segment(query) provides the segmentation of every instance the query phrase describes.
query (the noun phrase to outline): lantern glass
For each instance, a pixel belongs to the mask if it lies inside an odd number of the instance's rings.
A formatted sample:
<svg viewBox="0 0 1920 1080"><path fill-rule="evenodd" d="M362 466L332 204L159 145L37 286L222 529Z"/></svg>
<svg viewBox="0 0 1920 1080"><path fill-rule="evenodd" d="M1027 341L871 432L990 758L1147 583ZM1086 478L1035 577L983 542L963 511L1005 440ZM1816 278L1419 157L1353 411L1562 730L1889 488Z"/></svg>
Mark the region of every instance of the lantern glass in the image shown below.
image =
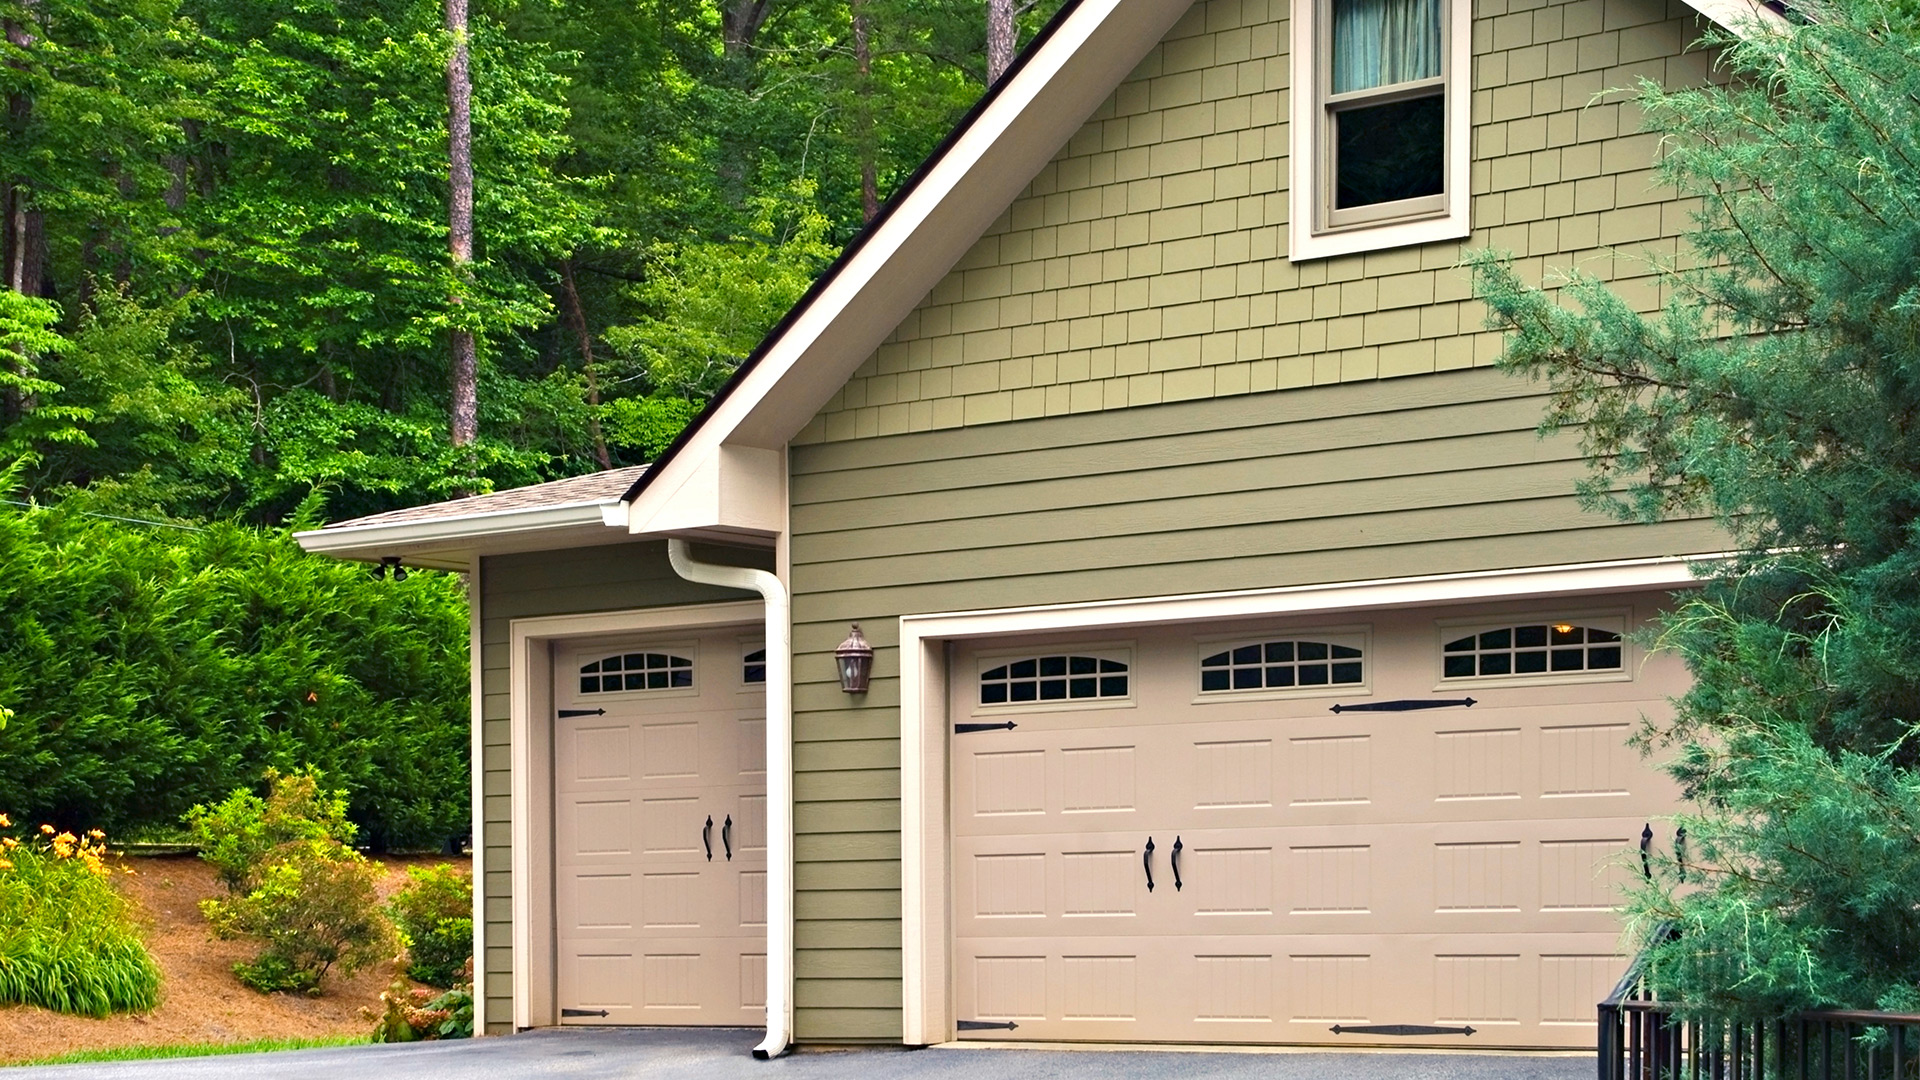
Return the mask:
<svg viewBox="0 0 1920 1080"><path fill-rule="evenodd" d="M867 692L871 669L873 651L856 624L851 629L849 636L835 651L836 660L842 691L852 694L861 694Z"/></svg>

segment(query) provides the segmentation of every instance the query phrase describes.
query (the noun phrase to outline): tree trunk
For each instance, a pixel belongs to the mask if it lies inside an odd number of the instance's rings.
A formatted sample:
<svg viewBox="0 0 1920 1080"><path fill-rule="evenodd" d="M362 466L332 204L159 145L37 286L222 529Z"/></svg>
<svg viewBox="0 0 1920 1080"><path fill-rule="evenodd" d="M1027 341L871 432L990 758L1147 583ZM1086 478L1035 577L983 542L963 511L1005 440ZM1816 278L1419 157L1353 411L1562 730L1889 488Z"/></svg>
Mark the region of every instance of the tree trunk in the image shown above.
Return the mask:
<svg viewBox="0 0 1920 1080"><path fill-rule="evenodd" d="M770 13L771 0L728 0L722 6L723 55L734 58L751 47Z"/></svg>
<svg viewBox="0 0 1920 1080"><path fill-rule="evenodd" d="M445 23L452 42L447 69L449 117L449 245L456 292L449 300L455 309L463 304L473 256L473 183L471 129L471 90L467 0L444 0ZM474 336L469 330L457 329L450 331L450 378L451 382L450 439L454 446L467 446L477 438L477 356Z"/></svg>
<svg viewBox="0 0 1920 1080"><path fill-rule="evenodd" d="M9 177L5 194L5 221L0 224L5 258L6 288L23 295L42 296L44 288L45 244L43 215L33 208L32 190L25 177ZM33 100L27 93L20 92L7 96L7 124L11 138L24 138L32 119ZM28 26L9 19L4 26L5 39L12 48L23 52L34 45L37 39ZM34 5L25 5L30 13Z"/></svg>
<svg viewBox="0 0 1920 1080"><path fill-rule="evenodd" d="M990 87L998 82L1013 62L1016 50L1016 31L1014 13L1014 0L987 0L987 83Z"/></svg>
<svg viewBox="0 0 1920 1080"><path fill-rule="evenodd" d="M586 382L587 400L593 411L589 415L589 428L597 461L603 470L612 468L597 411L600 401L590 333L576 285L570 258L561 261L562 280L568 303L571 321L576 334Z"/></svg>
<svg viewBox="0 0 1920 1080"><path fill-rule="evenodd" d="M872 94L870 25L865 10L865 0L852 0L855 55L858 75L857 142L861 165L861 194L863 223L871 222L879 212L874 121L871 99Z"/></svg>

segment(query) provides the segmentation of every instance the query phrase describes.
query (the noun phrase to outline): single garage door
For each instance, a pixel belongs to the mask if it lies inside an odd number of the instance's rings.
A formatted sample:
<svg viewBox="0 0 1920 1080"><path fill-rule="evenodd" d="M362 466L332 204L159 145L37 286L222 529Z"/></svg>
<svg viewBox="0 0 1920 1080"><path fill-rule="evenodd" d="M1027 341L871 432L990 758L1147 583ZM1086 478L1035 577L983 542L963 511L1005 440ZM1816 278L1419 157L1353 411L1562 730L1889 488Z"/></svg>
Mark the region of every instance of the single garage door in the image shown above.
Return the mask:
<svg viewBox="0 0 1920 1080"><path fill-rule="evenodd" d="M1684 668L1668 656L1645 657L1621 636L1653 613L1661 598L1645 595L1491 611L1427 609L1313 623L1143 629L1124 639L1000 642L958 651L953 676L955 999L964 1038L1587 1048L1595 1043L1594 1005L1624 968L1614 907L1642 830L1675 807L1674 787L1626 744L1642 714L1658 714L1685 685Z"/></svg>
<svg viewBox="0 0 1920 1080"><path fill-rule="evenodd" d="M766 876L764 726L764 654L751 628L665 638L592 643L565 648L555 657L557 990L563 1024L753 1025L764 1021Z"/></svg>

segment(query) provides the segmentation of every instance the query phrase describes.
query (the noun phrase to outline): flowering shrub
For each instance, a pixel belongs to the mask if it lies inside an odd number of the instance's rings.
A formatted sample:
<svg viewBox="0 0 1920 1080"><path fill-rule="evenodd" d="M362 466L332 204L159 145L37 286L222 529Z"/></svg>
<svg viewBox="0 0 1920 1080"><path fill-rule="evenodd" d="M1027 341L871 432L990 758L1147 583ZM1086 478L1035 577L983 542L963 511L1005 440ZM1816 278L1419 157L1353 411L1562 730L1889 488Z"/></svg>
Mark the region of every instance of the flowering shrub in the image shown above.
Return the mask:
<svg viewBox="0 0 1920 1080"><path fill-rule="evenodd" d="M347 818L347 801L343 793L322 791L318 772L310 769L287 773L269 767L264 774L269 793L265 799L246 789L236 789L218 804L193 806L183 817L202 859L214 867L230 893L246 893L257 887L268 865L283 846L297 841L330 840L343 845L353 843L357 829Z"/></svg>
<svg viewBox="0 0 1920 1080"><path fill-rule="evenodd" d="M432 867L409 867L410 883L393 897L389 909L408 951L408 975L415 980L437 987L454 986L464 966L470 970L473 934L471 876L445 863Z"/></svg>
<svg viewBox="0 0 1920 1080"><path fill-rule="evenodd" d="M362 1016L376 1021L372 1035L374 1042L395 1042L472 1037L474 1017L471 959L456 975L461 980L452 989L437 993L430 989L410 986L406 978L398 975L381 996L382 1012L376 1016L371 1010L363 1009Z"/></svg>
<svg viewBox="0 0 1920 1080"><path fill-rule="evenodd" d="M159 973L132 924L126 902L110 885L105 838L97 829L81 837L44 824L26 840L0 831L0 1002L31 1004L66 1013L103 1017L111 1012L147 1010L157 1004ZM12 829L9 817L0 813L0 830Z"/></svg>

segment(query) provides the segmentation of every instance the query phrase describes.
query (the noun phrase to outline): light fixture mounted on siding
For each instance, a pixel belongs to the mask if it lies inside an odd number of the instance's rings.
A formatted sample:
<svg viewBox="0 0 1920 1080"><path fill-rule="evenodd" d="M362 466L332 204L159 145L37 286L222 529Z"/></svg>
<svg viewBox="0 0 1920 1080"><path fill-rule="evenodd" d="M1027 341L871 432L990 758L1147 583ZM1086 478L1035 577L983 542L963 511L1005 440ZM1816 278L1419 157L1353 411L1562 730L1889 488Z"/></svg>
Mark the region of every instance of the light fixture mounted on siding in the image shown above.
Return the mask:
<svg viewBox="0 0 1920 1080"><path fill-rule="evenodd" d="M841 687L844 692L851 694L864 694L868 689L874 651L865 639L857 623L852 625L849 636L836 648L835 652Z"/></svg>
<svg viewBox="0 0 1920 1080"><path fill-rule="evenodd" d="M401 564L401 556L386 556L381 558L380 563L370 568L371 575L377 580L384 580L391 571L393 581L398 582L406 580L408 572Z"/></svg>

